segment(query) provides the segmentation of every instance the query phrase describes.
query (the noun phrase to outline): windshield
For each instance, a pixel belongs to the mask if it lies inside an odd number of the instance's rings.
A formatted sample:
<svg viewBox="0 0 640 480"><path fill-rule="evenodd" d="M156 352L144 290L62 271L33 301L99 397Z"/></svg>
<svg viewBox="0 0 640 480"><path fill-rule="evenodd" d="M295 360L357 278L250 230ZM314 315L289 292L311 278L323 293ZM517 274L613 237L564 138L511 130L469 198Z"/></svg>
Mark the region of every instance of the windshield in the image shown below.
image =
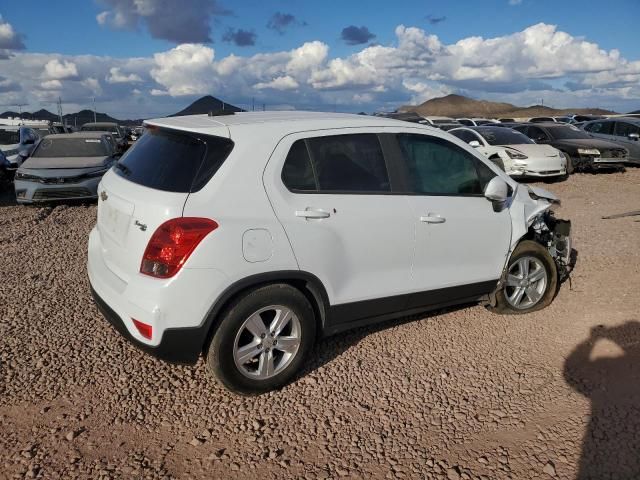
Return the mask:
<svg viewBox="0 0 640 480"><path fill-rule="evenodd" d="M530 138L523 134L514 130L502 127L495 128L477 129L476 131L491 145L508 145L531 144L535 143Z"/></svg>
<svg viewBox="0 0 640 480"><path fill-rule="evenodd" d="M559 140L568 139L591 139L592 137L578 128L569 126L554 126L552 127L548 127L547 130L551 136L555 139Z"/></svg>
<svg viewBox="0 0 640 480"><path fill-rule="evenodd" d="M19 131L4 130L0 130L0 145L10 145L19 143Z"/></svg>
<svg viewBox="0 0 640 480"><path fill-rule="evenodd" d="M53 138L56 136L48 136L40 142L37 148L32 155L34 157L48 157L52 158L71 157L102 157L110 155L108 150L100 138Z"/></svg>

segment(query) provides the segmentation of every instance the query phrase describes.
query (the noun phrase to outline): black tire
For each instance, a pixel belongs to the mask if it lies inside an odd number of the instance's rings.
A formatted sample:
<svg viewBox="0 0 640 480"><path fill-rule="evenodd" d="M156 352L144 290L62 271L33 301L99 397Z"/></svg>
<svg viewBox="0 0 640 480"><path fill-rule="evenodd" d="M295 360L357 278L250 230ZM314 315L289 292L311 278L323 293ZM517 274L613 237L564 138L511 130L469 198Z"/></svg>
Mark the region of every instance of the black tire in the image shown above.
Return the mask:
<svg viewBox="0 0 640 480"><path fill-rule="evenodd" d="M516 308L507 300L507 288L506 275L504 280L504 284L496 294L496 305L488 307L491 311L501 314L524 314L543 309L551 303L558 289L558 277L557 268L554 260L545 248L535 241L525 240L520 243L516 248L510 258L507 269L508 274L516 263L521 259L528 257L536 259L543 266L546 271L546 285L539 300L534 304L528 307ZM514 287L508 287L510 291Z"/></svg>
<svg viewBox="0 0 640 480"><path fill-rule="evenodd" d="M566 168L566 173L567 177L572 174L574 173L575 169L572 158L571 157L568 153L564 152L563 152L565 156L567 161Z"/></svg>
<svg viewBox="0 0 640 480"><path fill-rule="evenodd" d="M218 380L230 390L243 395L254 395L281 388L293 379L314 345L316 333L316 322L313 309L306 297L298 289L286 284L274 284L258 288L247 293L236 299L226 308L221 317L221 321L214 335L207 351L206 362ZM234 349L237 337L245 321L255 313L271 305L281 305L291 310L299 322L300 340L298 349L286 366L272 377L264 379L250 378L239 369L234 358ZM276 347L272 347L275 355ZM267 317L265 325L269 322Z"/></svg>

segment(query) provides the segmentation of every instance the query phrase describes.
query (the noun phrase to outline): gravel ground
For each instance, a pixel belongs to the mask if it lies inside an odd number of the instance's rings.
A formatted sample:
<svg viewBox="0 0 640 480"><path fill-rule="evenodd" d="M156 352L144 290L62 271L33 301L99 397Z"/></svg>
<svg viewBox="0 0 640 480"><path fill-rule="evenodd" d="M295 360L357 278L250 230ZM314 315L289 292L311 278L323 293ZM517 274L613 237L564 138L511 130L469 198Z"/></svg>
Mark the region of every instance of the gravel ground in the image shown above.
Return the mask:
<svg viewBox="0 0 640 480"><path fill-rule="evenodd" d="M640 359L640 216L602 221L602 215L640 209L640 169L621 174L573 175L568 182L540 185L559 194L564 201L557 216L573 219L578 262L570 284L566 281L551 307L528 316L497 316L477 305L356 331L322 341L302 376L285 389L255 398L233 396L214 382L201 360L195 368L165 365L129 345L102 318L91 301L85 270L87 236L95 221L96 205L77 205L36 208L14 206L7 191L0 198L0 478L256 478L544 478L638 478L640 474L640 372L635 359Z"/></svg>

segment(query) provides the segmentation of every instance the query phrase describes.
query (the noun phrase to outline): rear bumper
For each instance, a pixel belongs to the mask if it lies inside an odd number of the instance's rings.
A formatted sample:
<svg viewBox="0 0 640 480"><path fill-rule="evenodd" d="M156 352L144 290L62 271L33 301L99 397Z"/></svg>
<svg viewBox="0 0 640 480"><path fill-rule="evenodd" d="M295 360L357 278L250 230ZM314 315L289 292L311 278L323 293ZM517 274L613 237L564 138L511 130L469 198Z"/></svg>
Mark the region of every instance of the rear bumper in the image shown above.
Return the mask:
<svg viewBox="0 0 640 480"><path fill-rule="evenodd" d="M164 280L137 274L125 279L116 275L105 259L105 251L96 226L89 237L87 271L93 295L97 305L105 317L123 336L148 353L169 362L193 364L197 361L207 340L210 324L210 310L228 283L227 277L215 269L189 269L185 267L174 277ZM152 327L152 339L144 338L134 325L133 318Z"/></svg>
<svg viewBox="0 0 640 480"><path fill-rule="evenodd" d="M91 292L94 300L99 310L109 323L123 336L135 346L157 358L171 363L192 364L196 363L202 351L203 344L203 340L206 334L205 327L170 329L165 330L159 345L155 346L150 346L139 341L130 334L122 319L98 294L91 286Z"/></svg>

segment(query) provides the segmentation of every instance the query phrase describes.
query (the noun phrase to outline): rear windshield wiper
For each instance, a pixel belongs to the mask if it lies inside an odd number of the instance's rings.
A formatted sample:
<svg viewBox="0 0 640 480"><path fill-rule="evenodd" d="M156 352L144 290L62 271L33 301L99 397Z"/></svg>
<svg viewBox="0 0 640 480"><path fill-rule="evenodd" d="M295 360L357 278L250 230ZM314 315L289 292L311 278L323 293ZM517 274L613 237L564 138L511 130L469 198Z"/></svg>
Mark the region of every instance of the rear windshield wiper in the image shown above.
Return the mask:
<svg viewBox="0 0 640 480"><path fill-rule="evenodd" d="M115 166L115 168L122 171L122 172L125 176L129 176L132 172L130 168L129 168L125 165L121 163L116 163Z"/></svg>

